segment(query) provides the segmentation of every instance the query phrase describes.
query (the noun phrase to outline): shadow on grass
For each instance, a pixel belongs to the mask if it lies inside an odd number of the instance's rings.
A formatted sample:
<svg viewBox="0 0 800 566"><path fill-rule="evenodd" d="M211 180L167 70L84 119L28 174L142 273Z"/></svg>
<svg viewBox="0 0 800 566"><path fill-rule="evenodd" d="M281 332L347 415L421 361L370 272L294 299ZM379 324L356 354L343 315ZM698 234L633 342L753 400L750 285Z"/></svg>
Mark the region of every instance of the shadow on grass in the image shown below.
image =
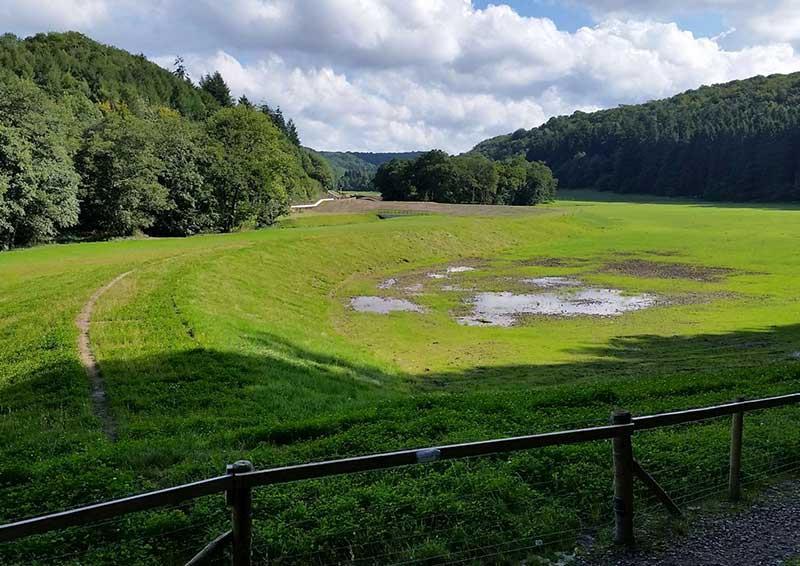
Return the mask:
<svg viewBox="0 0 800 566"><path fill-rule="evenodd" d="M752 397L800 389L800 324L756 330L688 336L631 336L615 338L605 345L575 350L590 360L560 364L483 366L452 372L432 372L419 375L387 374L376 367L309 350L266 331L250 337L251 346L261 354L249 355L200 348L137 358L100 360L113 416L118 425L122 443L152 439L184 438L189 444L244 449L263 444L283 446L329 437L372 422L365 434L342 445L320 445L313 450L315 457L327 451L337 454L400 448L409 444L500 435L566 422L557 412L604 417L617 405L639 412L673 409L746 395ZM44 459L74 451L77 443L97 440L91 433L97 426L88 409L88 382L80 368L61 365L43 368L0 388L2 394L0 427L7 432L6 455L30 451Z"/></svg>
<svg viewBox="0 0 800 566"><path fill-rule="evenodd" d="M664 204L687 205L700 207L723 208L740 208L796 211L800 210L800 202L762 202L758 201L746 202L739 202L704 200L699 198L660 196L662 195L634 194L629 194L587 189L570 189L560 188L556 197L557 201L580 202L615 203L656 204Z"/></svg>
<svg viewBox="0 0 800 566"><path fill-rule="evenodd" d="M387 374L374 367L315 352L266 332L249 337L257 355L198 349L127 359L101 360L113 413L120 425L120 440L112 445L101 436L99 423L87 416L88 382L75 367L54 364L0 388L3 410L0 423L5 433L17 432L0 447L0 502L0 517L13 519L220 474L225 463L246 457L260 469L336 457L555 430L605 422L612 408L622 406L639 414L704 405L744 395L751 398L800 390L800 362L788 358L792 347L800 351L800 324L723 334L682 337L630 336L577 352L594 356L591 361L554 365L533 365L475 368L468 371L410 376ZM393 551L392 537L420 536L423 541L435 526L426 522L426 512L464 514L463 493L476 493L477 506L468 508L469 531L502 541L549 529L595 521L608 513L608 449L602 444L516 454L499 465L490 458L449 463L443 468L410 469L366 477L356 476L287 486L280 490L259 492L261 540L269 541L271 555L290 554L313 547L323 549L338 560L339 534L328 529L328 522L348 525L354 541L381 541L370 552ZM671 479L695 483L724 454L714 437L693 436L686 430L694 455L692 477ZM797 441L794 429L783 429L781 438L769 440L777 459ZM683 453L670 436L653 437L652 453ZM59 428L39 426L26 418L38 414L55 421L64 410L73 416ZM179 524L207 521L208 512L201 509L174 519ZM557 482L546 488L553 513L542 513L543 481L551 482L557 468ZM444 552L457 552L466 541L455 538L440 541ZM287 529L286 524L308 514L312 525ZM48 435L63 443L64 450L50 452ZM401 504L406 517L388 535ZM562 491L582 497L578 502L558 500ZM25 467L11 466L24 456ZM137 548L135 540L120 547ZM121 540L115 531L107 540ZM593 510L582 518L578 510Z"/></svg>
<svg viewBox="0 0 800 566"><path fill-rule="evenodd" d="M478 366L461 372L426 374L417 378L420 387L450 389L468 387L522 387L526 385L551 385L598 380L604 381L625 378L639 378L646 381L692 374L705 376L728 375L743 371L758 372L766 366L800 366L800 324L738 331L727 333L673 336L641 335L614 337L607 344L573 349L572 354L591 357L586 361L536 365L504 366Z"/></svg>

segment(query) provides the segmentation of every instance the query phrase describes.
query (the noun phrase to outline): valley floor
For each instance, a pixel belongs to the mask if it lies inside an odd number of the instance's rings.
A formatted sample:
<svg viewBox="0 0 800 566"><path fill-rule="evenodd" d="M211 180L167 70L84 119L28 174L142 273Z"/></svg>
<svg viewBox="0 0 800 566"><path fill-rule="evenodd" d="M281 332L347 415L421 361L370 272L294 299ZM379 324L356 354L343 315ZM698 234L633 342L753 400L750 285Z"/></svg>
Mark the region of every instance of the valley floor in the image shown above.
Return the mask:
<svg viewBox="0 0 800 566"><path fill-rule="evenodd" d="M216 475L229 463L246 457L260 468L406 448L485 439L605 423L614 407L642 414L800 391L800 257L796 244L800 221L794 209L716 206L693 203L621 203L580 200L534 208L426 206L424 211L404 203L341 201L289 217L274 229L236 234L48 246L0 255L0 523ZM281 557L283 564L477 560L492 562L570 547L579 533L610 518L610 448L599 443L292 484L256 491L256 557ZM211 498L187 505L0 546L1 564L107 563L179 564L227 527L225 503ZM725 421L636 436L637 457L684 506L725 481L728 430ZM608 297L657 297L647 308L600 317L505 313L509 326L484 325L485 311L475 312L476 296L558 295L576 280ZM800 411L783 409L761 413L746 430L745 477L755 483L800 459ZM79 356L76 317L94 293L125 272L130 272L95 301L87 334L102 376L114 438L92 404L90 383ZM414 303L419 309L382 315L355 311L352 300L362 296ZM569 295L570 309L595 304ZM412 211L380 221L378 211Z"/></svg>

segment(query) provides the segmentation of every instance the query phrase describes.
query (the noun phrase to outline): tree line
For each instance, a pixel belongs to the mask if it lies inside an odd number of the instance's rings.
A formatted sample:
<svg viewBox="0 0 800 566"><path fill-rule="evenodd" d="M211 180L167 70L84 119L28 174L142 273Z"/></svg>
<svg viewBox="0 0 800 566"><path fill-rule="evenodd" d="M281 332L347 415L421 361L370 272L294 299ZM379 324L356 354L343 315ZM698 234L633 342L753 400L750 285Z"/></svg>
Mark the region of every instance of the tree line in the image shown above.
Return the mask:
<svg viewBox="0 0 800 566"><path fill-rule="evenodd" d="M576 112L572 116L553 118L540 127L490 139L476 146L475 152L497 159L524 154L529 160L540 160L552 167L563 188L591 188L627 193L638 193L740 201L754 200L765 201L800 200L800 73L754 78L693 90L668 99L591 113Z"/></svg>
<svg viewBox="0 0 800 566"><path fill-rule="evenodd" d="M555 196L557 181L548 167L540 162L527 160L519 156L501 161L493 161L481 155L471 154L452 156L441 150L434 150L423 154L415 160L392 160L380 166L372 183L386 200L431 201L446 203L492 204L509 205L533 205L552 200Z"/></svg>
<svg viewBox="0 0 800 566"><path fill-rule="evenodd" d="M142 57L96 43L79 34L41 34L22 41L10 35L0 37L0 249L77 237L108 238L142 232L157 235L187 235L208 231L230 231L245 226L266 226L286 212L292 199L309 199L334 185L333 173L324 158L301 146L295 123L265 104L254 106L244 96L235 103L220 73L213 73L192 84L179 58L172 74Z"/></svg>

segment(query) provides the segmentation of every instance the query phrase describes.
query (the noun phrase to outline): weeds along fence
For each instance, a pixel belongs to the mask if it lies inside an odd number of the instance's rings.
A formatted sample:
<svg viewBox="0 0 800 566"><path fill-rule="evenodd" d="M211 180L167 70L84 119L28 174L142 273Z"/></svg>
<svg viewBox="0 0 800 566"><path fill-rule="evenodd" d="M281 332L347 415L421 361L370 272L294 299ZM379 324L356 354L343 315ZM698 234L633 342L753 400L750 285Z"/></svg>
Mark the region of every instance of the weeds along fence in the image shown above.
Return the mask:
<svg viewBox="0 0 800 566"><path fill-rule="evenodd" d="M464 550L441 554L435 545L411 555L401 549L409 547L400 540L396 551L367 541L344 543L324 554L309 549L282 556L270 555L269 548L254 544L253 519L265 520L271 509L254 508L253 491L258 488L419 465L431 465L450 460L457 462L486 456L605 441L611 442L610 461L600 463L610 469L607 494L611 495L612 520L607 523L615 542L624 546L635 544L634 517L643 517L657 506L675 518L682 516L685 505L724 489L734 502L742 495L742 465L748 466L747 482L754 482L774 473L796 471L800 465L800 454L781 454L781 459L768 461L755 447L751 457L744 448L743 431L747 429L745 414L757 411L776 410L800 403L800 393L754 400L738 399L731 403L681 411L636 417L624 411L614 412L609 425L476 442L408 450L255 471L251 463L243 460L228 466L225 475L183 485L11 523L0 526L0 544L81 526L96 530L104 527L126 528L129 514L156 509L174 509L224 494L230 528L209 542L197 540L198 525L189 523L165 534L185 532L184 543L196 545L187 564L221 563L227 555L235 566L257 563L473 563L490 562L580 534L581 525L565 524L563 530L544 533L527 530L510 540L499 537L478 540L465 531L456 511L446 508L426 513L422 535L429 541L441 536L464 539ZM699 434L716 434L726 445L725 467L704 473L709 482L702 484L680 485L680 479L693 477L680 469L680 453L692 447L680 448L672 458L657 457L647 435L705 422L716 418L717 427L712 431L695 431ZM504 496L483 485L476 493L475 501L459 501L459 509L468 509L479 497ZM291 526L303 531L303 516L282 526L287 534ZM543 505L525 512L558 514L557 509ZM69 552L51 557L48 563L55 563ZM729 425L719 426L721 417L730 417ZM564 495L567 499L576 492L571 486ZM659 483L661 477L670 477L671 483ZM674 473L665 475L663 466L669 467ZM213 526L223 524L221 514ZM334 541L342 533L330 532ZM770 430L770 434L781 435L781 430ZM497 529L507 529L509 525L497 525ZM584 489L599 489L595 484Z"/></svg>

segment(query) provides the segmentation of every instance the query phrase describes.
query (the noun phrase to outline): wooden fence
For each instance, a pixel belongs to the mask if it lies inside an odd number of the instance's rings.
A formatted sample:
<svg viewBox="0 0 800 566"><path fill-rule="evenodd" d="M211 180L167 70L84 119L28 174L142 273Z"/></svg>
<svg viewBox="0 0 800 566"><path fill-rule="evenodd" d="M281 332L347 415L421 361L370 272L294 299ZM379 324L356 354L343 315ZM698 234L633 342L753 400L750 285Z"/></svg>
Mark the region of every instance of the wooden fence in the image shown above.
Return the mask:
<svg viewBox="0 0 800 566"><path fill-rule="evenodd" d="M231 545L232 563L236 566L250 565L252 550L252 488L270 485L454 459L611 439L614 469L614 486L615 542L626 545L634 545L634 478L638 478L673 515L680 515L680 510L656 481L634 458L633 437L635 431L671 426L732 415L729 472L729 497L734 501L740 496L740 474L744 413L752 411L800 403L800 393L748 401L741 399L727 404L633 418L629 412L615 411L610 425L533 435L386 453L255 471L249 461L240 461L228 466L225 475L179 486L29 519L0 526L0 543L28 536L95 522L131 513L180 503L195 498L221 493L226 493L226 501L231 510L231 530L214 539L187 564L194 565L206 563L220 553L227 545Z"/></svg>

